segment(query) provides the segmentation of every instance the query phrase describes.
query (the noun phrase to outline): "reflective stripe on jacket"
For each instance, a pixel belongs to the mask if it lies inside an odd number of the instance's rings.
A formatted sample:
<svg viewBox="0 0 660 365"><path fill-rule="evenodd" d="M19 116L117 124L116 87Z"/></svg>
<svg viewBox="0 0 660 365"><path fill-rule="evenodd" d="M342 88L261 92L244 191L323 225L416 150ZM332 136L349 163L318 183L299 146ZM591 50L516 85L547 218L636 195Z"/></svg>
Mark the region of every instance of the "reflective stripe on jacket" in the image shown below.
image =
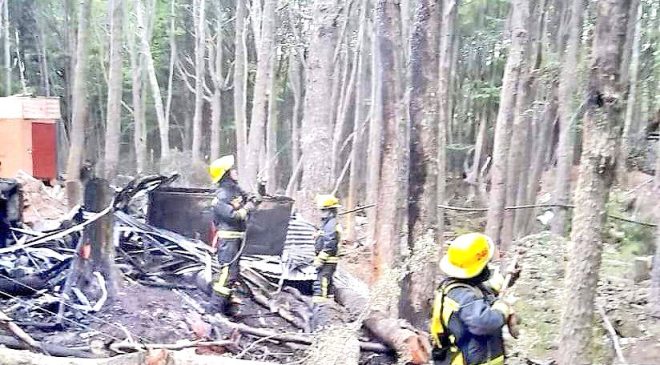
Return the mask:
<svg viewBox="0 0 660 365"><path fill-rule="evenodd" d="M504 363L504 347L502 335L502 327L505 323L504 314L490 308L496 298L494 293L481 285L475 286L461 281L445 282L436 292L432 314L430 330L434 346L438 348L448 348L449 365L500 365Z"/></svg>

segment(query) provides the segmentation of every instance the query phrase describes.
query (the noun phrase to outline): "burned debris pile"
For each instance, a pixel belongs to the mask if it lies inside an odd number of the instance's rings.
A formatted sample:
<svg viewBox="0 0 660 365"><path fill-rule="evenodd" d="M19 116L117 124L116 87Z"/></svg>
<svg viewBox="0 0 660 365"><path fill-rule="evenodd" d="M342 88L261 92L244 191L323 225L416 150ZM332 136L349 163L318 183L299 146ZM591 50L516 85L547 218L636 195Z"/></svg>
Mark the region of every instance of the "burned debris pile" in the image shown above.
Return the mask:
<svg viewBox="0 0 660 365"><path fill-rule="evenodd" d="M31 189L26 195L4 186L3 205L5 210L12 191L13 203L25 212L32 210L31 220L7 222L7 236L0 248L0 345L16 349L26 349L54 356L101 358L148 350L162 349L168 351L187 349L197 354L226 354L230 357L279 363L301 360L315 338L313 332L320 328L344 325L361 317L355 314L360 308L345 308L334 303L324 307L321 315L314 313L309 293L316 273L312 265L315 227L291 212L292 200L282 197L265 198L249 228L244 257L241 262L241 283L237 296L242 302L240 312L233 318L221 317L210 305L210 285L219 268L207 240L210 235L210 216L203 211L213 196L202 189L188 190L166 186L176 179L174 175L146 177L132 181L124 188L114 191L107 207L89 212L78 206L67 212L65 203L53 189L24 177ZM376 342L374 336L359 330L359 343L364 363L392 363L394 351L387 345L392 341ZM99 237L97 222L110 222L109 242L113 254L110 272L98 269L96 254ZM187 209L174 210L177 217L157 212L159 204L168 204L167 196L185 200L190 191L194 203ZM41 195L50 207L50 200L57 200L57 214L50 212L48 218L39 219ZM353 287L349 291L354 303L368 297L368 290ZM188 231L176 229L176 225L196 228Z"/></svg>

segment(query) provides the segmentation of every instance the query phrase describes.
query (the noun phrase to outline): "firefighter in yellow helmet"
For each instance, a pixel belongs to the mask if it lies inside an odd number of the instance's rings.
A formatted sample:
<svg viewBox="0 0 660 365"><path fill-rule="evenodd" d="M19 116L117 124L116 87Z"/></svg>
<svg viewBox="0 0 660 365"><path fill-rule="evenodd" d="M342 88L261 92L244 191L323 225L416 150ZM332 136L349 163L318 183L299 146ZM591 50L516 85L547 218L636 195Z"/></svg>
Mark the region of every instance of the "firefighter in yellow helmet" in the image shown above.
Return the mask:
<svg viewBox="0 0 660 365"><path fill-rule="evenodd" d="M496 299L504 280L501 274L491 272L488 265L493 256L495 248L490 238L480 233L470 233L459 236L452 241L440 264L440 268L447 277L440 285L435 294L430 325L430 331L434 348L433 353L434 365L504 365L504 345L502 333L502 327L508 324L513 312L511 307L503 301Z"/></svg>
<svg viewBox="0 0 660 365"><path fill-rule="evenodd" d="M317 278L314 283L313 288L313 302L317 304L321 304L334 297L333 275L335 273L338 261L338 250L341 239L342 230L340 225L337 220L337 211L341 206L338 198L332 195L317 195L316 200L317 207L321 212L321 220L322 226L315 244L315 255L314 265L317 269Z"/></svg>
<svg viewBox="0 0 660 365"><path fill-rule="evenodd" d="M238 174L234 168L235 160L233 155L227 155L212 162L209 168L209 174L212 180L218 187L213 203L213 219L216 231L212 246L217 249L217 255L220 266L220 275L212 286L214 294L214 304L221 313L228 313L232 305L238 302L231 297L239 276L239 263L244 244L246 223L250 212L256 208L256 200L249 197L238 185Z"/></svg>

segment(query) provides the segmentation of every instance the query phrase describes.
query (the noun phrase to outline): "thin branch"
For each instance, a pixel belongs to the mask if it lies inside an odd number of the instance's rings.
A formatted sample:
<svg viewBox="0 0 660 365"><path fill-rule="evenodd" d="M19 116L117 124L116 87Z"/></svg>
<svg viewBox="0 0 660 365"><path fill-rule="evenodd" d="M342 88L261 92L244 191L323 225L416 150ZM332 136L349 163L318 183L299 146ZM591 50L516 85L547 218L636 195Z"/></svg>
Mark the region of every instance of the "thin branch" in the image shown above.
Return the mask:
<svg viewBox="0 0 660 365"><path fill-rule="evenodd" d="M597 304L596 307L599 314L602 318L604 323L604 326L608 332L612 340L615 351L620 363L624 365L627 365L628 363L623 355L623 353L618 336L610 321L605 312L605 311L601 305Z"/></svg>

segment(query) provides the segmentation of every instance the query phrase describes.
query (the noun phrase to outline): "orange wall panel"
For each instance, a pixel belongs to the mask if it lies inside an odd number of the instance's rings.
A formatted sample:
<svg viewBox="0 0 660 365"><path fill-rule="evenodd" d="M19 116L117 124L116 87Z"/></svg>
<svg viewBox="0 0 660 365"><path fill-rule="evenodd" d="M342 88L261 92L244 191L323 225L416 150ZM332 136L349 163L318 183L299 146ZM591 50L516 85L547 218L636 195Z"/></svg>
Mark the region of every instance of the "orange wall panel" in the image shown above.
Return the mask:
<svg viewBox="0 0 660 365"><path fill-rule="evenodd" d="M21 119L0 119L0 177L7 178L15 177L19 170L23 170L29 174L33 174L32 151L32 122Z"/></svg>

